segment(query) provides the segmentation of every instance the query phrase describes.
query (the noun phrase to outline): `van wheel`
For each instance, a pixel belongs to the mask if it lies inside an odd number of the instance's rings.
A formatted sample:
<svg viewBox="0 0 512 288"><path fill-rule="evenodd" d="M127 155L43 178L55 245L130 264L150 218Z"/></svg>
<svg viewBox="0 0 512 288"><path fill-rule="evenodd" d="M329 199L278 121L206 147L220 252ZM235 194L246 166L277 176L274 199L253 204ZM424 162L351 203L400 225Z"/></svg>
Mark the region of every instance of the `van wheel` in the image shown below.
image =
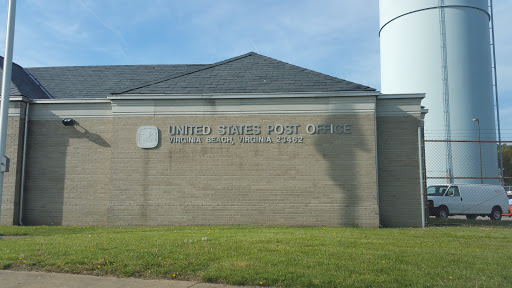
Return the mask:
<svg viewBox="0 0 512 288"><path fill-rule="evenodd" d="M472 220L476 219L477 215L472 214L468 214L467 213L466 218Z"/></svg>
<svg viewBox="0 0 512 288"><path fill-rule="evenodd" d="M502 216L502 212L500 208L498 207L494 207L490 215L489 216L491 219L492 220L496 221L501 220Z"/></svg>
<svg viewBox="0 0 512 288"><path fill-rule="evenodd" d="M447 218L449 214L448 212L448 208L446 207L440 207L438 211L437 218L445 219Z"/></svg>

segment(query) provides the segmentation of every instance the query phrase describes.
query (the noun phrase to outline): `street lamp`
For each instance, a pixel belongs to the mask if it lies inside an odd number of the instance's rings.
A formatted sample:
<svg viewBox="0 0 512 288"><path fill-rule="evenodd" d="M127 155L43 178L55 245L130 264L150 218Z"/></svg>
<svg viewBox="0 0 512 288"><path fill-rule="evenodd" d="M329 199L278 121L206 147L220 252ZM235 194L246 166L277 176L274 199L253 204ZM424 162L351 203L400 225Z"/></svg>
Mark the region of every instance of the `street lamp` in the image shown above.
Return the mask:
<svg viewBox="0 0 512 288"><path fill-rule="evenodd" d="M480 123L478 118L473 118L472 121L477 122L478 128L478 134L479 150L480 168L480 172L481 184L483 184L483 180L482 165L482 159L481 140L480 127Z"/></svg>

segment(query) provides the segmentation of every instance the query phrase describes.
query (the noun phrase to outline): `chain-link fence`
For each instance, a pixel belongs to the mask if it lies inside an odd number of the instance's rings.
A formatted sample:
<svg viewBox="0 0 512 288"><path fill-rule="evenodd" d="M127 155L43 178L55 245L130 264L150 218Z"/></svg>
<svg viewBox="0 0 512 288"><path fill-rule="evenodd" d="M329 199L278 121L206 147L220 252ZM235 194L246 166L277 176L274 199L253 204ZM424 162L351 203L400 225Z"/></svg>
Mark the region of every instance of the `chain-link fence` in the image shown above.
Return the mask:
<svg viewBox="0 0 512 288"><path fill-rule="evenodd" d="M426 193L427 212L430 217L444 218L448 217L453 218L481 219L502 220L512 220L510 211L512 204L512 192L508 196L506 191L512 191L512 151L511 141L501 142L501 146L495 141L447 140L424 139L425 156L424 161L426 186L428 186Z"/></svg>
<svg viewBox="0 0 512 288"><path fill-rule="evenodd" d="M425 139L425 149L426 157L425 162L427 177L427 184L452 183L479 184L484 184L505 185L507 179L512 187L512 178L505 176L500 168L500 163L498 145L496 141L447 140L446 140Z"/></svg>

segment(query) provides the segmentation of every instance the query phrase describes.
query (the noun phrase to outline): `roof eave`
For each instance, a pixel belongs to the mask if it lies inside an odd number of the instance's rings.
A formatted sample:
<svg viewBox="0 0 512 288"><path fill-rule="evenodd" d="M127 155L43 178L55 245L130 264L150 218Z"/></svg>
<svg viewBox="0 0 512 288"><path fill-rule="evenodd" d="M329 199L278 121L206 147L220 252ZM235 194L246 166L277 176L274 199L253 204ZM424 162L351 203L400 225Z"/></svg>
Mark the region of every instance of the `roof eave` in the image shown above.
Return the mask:
<svg viewBox="0 0 512 288"><path fill-rule="evenodd" d="M172 99L251 99L280 98L310 98L333 97L349 97L372 96L377 97L382 94L378 91L336 91L332 92L298 92L276 93L214 93L192 94L117 94L107 97L107 99L116 100L149 100Z"/></svg>

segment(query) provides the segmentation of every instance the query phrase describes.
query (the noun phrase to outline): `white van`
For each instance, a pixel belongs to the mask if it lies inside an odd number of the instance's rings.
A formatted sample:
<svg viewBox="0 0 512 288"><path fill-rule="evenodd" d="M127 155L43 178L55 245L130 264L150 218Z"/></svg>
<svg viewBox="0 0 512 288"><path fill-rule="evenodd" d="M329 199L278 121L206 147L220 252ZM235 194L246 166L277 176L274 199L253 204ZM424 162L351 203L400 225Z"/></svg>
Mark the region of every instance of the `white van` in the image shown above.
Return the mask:
<svg viewBox="0 0 512 288"><path fill-rule="evenodd" d="M502 213L508 213L509 209L507 195L503 187L498 185L472 184L441 184L427 187L427 202L429 209L429 215L444 219L450 215L465 215L469 219L474 219L478 216L488 216L493 220L501 220Z"/></svg>

